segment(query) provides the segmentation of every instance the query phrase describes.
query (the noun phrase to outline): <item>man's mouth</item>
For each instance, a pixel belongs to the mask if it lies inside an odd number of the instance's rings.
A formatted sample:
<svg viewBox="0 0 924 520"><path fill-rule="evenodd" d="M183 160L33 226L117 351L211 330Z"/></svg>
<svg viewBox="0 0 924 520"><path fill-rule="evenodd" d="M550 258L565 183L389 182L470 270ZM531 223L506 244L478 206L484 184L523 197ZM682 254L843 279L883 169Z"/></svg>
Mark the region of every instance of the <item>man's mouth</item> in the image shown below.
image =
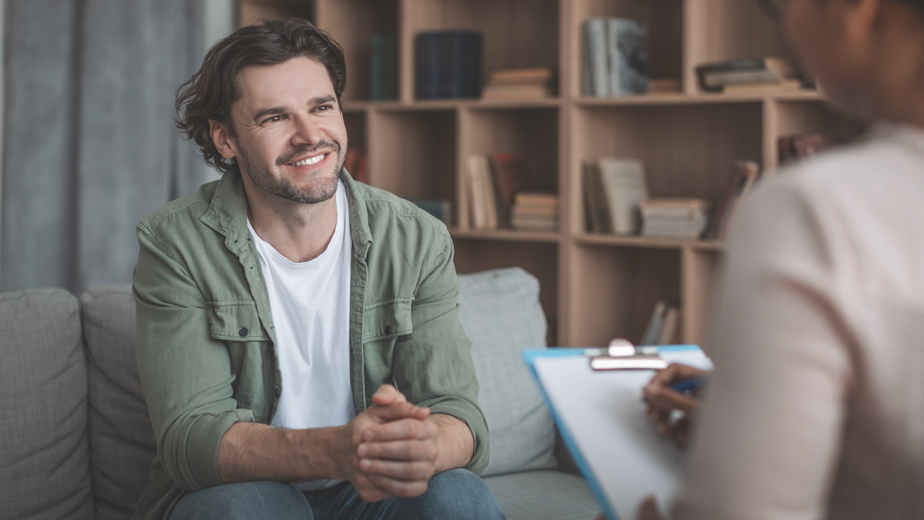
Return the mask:
<svg viewBox="0 0 924 520"><path fill-rule="evenodd" d="M327 153L323 153L313 157L306 158L302 160L292 163L290 163L291 166L300 167L316 164L322 161L327 155Z"/></svg>

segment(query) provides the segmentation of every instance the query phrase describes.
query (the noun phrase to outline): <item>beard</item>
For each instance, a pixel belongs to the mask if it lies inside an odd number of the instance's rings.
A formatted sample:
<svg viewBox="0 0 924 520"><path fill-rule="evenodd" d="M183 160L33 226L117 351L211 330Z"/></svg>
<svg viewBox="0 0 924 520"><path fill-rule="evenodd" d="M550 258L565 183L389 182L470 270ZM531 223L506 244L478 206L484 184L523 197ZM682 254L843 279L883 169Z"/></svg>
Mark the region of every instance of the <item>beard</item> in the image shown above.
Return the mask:
<svg viewBox="0 0 924 520"><path fill-rule="evenodd" d="M339 144L322 141L311 147L301 146L280 157L276 161L276 165L284 165L291 162L300 155L320 150L330 150L330 153L336 153L335 174L328 178L321 178L311 186L302 188L297 187L287 178L280 176L274 176L272 168L268 165L254 160L242 145L239 139L234 139L240 152L240 166L249 177L256 187L265 193L279 198L303 204L315 204L327 201L333 197L337 189L339 177L339 173L342 169L345 159Z"/></svg>

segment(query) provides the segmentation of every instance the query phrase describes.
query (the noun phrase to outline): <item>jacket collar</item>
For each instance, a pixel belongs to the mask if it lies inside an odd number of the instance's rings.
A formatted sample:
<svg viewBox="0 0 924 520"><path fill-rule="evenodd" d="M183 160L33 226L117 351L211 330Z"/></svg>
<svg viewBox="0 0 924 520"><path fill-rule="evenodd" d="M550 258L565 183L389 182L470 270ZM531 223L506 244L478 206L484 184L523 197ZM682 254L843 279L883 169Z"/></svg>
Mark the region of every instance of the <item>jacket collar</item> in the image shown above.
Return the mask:
<svg viewBox="0 0 924 520"><path fill-rule="evenodd" d="M224 173L218 183L207 211L199 220L225 237L226 246L233 252L238 253L244 248L250 235L247 226L247 200L241 175L237 169ZM344 184L348 201L351 230L354 251L364 258L371 245L372 238L368 220L368 211L364 200L355 182L344 168L339 176Z"/></svg>

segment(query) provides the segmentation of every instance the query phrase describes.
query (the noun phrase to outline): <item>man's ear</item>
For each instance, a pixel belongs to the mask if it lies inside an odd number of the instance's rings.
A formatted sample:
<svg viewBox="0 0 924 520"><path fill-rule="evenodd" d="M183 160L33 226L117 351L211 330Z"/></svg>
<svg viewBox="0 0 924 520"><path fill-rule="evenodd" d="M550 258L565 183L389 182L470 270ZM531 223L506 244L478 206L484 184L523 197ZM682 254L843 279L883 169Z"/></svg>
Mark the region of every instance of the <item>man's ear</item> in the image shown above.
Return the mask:
<svg viewBox="0 0 924 520"><path fill-rule="evenodd" d="M238 154L236 147L236 143L226 125L215 120L209 120L210 128L210 135L213 143L218 152L225 158L229 160L235 158Z"/></svg>

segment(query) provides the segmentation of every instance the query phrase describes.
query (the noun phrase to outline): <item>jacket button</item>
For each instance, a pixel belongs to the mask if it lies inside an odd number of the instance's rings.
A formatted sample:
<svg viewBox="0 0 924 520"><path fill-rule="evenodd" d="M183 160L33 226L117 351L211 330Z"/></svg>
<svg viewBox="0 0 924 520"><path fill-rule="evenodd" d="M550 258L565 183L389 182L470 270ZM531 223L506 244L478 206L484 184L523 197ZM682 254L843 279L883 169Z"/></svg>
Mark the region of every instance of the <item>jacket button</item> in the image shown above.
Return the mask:
<svg viewBox="0 0 924 520"><path fill-rule="evenodd" d="M392 330L392 328L390 325L386 325L385 329L385 333L387 334L391 334Z"/></svg>
<svg viewBox="0 0 924 520"><path fill-rule="evenodd" d="M246 328L241 328L239 331L240 338L241 337L245 337L249 334L249 330Z"/></svg>
<svg viewBox="0 0 924 520"><path fill-rule="evenodd" d="M280 395L280 388L277 387L275 390L275 397L277 397L277 399Z"/></svg>

